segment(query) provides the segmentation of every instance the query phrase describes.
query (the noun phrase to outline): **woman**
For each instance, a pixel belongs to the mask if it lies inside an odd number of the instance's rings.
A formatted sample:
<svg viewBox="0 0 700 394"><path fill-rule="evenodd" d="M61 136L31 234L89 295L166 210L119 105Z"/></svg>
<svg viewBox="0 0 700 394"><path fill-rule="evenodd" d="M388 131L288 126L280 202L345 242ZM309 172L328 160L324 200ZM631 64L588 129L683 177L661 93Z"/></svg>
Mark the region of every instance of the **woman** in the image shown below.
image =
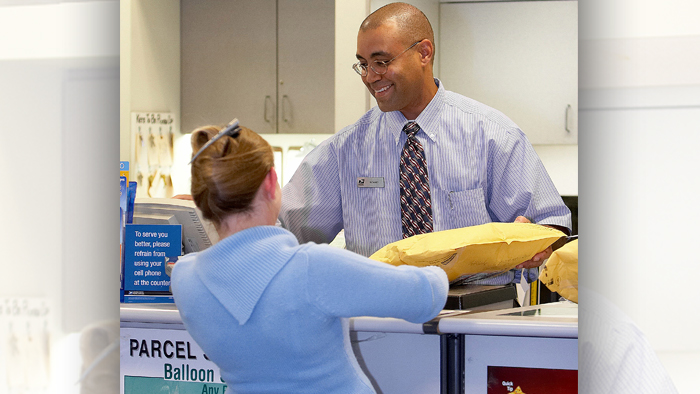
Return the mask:
<svg viewBox="0 0 700 394"><path fill-rule="evenodd" d="M193 338L218 367L230 390L236 393L375 393L374 389L358 365L350 345L347 318L355 316L395 317L418 323L433 319L445 304L449 284L444 271L437 267L420 268L407 266L397 267L377 262L344 250L312 243L299 245L294 235L275 225L281 202L281 192L273 162L273 152L268 143L255 133L245 128L237 128L208 146L203 146L221 131L220 127L208 126L195 130L192 135L193 152L198 152L192 163L192 197L204 216L214 222L221 240L207 250L181 258L172 272L172 291L184 324Z"/></svg>

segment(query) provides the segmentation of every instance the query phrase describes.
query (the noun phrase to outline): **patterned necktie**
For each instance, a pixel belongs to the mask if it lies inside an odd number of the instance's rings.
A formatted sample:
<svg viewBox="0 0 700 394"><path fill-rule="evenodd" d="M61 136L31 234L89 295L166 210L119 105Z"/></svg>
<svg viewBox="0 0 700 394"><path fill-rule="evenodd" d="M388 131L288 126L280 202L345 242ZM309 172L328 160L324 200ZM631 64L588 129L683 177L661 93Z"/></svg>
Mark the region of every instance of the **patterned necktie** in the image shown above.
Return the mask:
<svg viewBox="0 0 700 394"><path fill-rule="evenodd" d="M400 191L403 238L407 238L414 235L431 232L433 231L432 212L430 194L429 180L423 147L415 136L420 129L416 122L410 122L402 128L408 137L402 152L400 162Z"/></svg>

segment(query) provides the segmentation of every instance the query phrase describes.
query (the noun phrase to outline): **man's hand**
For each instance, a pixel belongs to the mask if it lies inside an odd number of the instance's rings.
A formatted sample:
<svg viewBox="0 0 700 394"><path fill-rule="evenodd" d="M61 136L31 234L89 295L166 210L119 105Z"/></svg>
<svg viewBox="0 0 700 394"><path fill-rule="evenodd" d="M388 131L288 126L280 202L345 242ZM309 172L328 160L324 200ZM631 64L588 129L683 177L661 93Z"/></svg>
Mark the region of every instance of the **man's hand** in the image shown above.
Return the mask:
<svg viewBox="0 0 700 394"><path fill-rule="evenodd" d="M193 201L193 199L191 195L184 194L180 194L172 197L174 199L188 200Z"/></svg>
<svg viewBox="0 0 700 394"><path fill-rule="evenodd" d="M534 255L533 258L520 264L515 267L516 269L527 268L535 268L540 266L544 260L550 257L553 252L551 246L546 249ZM514 222L517 223L530 223L532 222L523 216L518 216Z"/></svg>

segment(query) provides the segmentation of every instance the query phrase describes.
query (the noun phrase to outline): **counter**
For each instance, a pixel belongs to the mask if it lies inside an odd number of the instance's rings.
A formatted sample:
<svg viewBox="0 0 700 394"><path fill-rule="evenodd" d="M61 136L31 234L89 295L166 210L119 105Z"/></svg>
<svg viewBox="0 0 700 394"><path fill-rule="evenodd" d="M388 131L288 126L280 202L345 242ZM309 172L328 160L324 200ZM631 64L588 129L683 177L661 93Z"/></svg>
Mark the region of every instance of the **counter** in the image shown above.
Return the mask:
<svg viewBox="0 0 700 394"><path fill-rule="evenodd" d="M493 373L511 373L496 368L528 368L537 373L557 370L575 372L578 368L578 309L576 304L565 302L485 312L444 311L433 321L423 324L416 324L393 318L358 317L350 319L351 338L354 351L362 368L383 394L400 393L487 393L487 381ZM130 393L145 390L159 390L167 386L172 393L176 387L182 392L196 388L196 392L224 392L224 383L220 379L217 367L207 359L185 330L175 304L122 304L120 309L121 323L121 393Z"/></svg>

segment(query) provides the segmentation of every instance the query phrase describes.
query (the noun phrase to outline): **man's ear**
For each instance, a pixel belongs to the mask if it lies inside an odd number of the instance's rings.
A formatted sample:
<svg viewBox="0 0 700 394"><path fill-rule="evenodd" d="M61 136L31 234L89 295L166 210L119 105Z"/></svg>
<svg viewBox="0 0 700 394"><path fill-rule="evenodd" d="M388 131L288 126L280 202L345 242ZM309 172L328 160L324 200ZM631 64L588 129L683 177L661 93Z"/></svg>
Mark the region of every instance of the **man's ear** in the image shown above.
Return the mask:
<svg viewBox="0 0 700 394"><path fill-rule="evenodd" d="M418 51L421 56L421 63L425 65L429 64L432 60L434 56L435 52L433 43L427 39L423 39L418 45Z"/></svg>

